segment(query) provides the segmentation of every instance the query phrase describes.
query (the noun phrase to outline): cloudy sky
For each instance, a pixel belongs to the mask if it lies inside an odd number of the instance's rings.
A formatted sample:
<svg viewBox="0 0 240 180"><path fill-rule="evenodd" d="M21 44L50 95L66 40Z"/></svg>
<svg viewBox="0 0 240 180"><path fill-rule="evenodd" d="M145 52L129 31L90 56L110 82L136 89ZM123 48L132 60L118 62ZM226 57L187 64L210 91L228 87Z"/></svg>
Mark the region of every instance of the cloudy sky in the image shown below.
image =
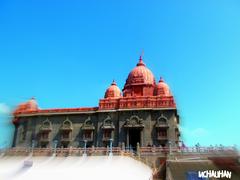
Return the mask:
<svg viewBox="0 0 240 180"><path fill-rule="evenodd" d="M147 1L139 0L130 2L126 0L118 1L83 1L75 0L69 1L57 0L25 1L4 0L0 2L0 75L1 79L0 92L0 146L10 144L13 132L13 128L10 122L10 112L19 103L25 101L34 96L41 108L97 106L99 100L104 94L106 88L115 79L120 88L123 88L127 75L136 64L140 54L144 49L144 61L154 74L158 81L161 75L170 86L177 103L181 120L182 137L187 145L193 145L199 142L203 145L218 144L228 145L239 144L240 133L239 128L240 86L239 82L240 72L240 2L236 0L230 1L217 0L185 1L174 0L170 1Z"/></svg>

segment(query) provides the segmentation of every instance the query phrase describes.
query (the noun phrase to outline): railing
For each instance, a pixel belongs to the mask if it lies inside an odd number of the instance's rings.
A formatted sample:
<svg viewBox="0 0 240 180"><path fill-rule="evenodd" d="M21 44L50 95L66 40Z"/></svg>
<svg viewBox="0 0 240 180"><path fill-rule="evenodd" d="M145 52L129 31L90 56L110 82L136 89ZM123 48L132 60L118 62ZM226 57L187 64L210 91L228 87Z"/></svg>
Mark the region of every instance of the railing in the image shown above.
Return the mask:
<svg viewBox="0 0 240 180"><path fill-rule="evenodd" d="M180 148L158 147L140 147L135 150L131 148L127 148L113 147L112 152L113 155L118 155L149 156L153 155L154 156L164 156L170 154L178 156L199 155L199 156L204 155L208 156L233 155L239 155L238 150L234 147L188 147ZM95 146L87 148L75 148L71 147L67 148L30 148L20 147L1 150L0 154L11 155L23 155L25 156L31 154L34 156L50 156L54 154L57 156L80 156L84 154L96 156L109 155L111 149L107 147L93 147Z"/></svg>
<svg viewBox="0 0 240 180"><path fill-rule="evenodd" d="M233 156L240 156L239 153L239 151L234 147L170 147L172 148L166 147L156 147L152 146L154 147L140 147L137 151L136 149L136 154L138 154L142 156L165 156L170 154L174 156L190 156L188 155L199 156Z"/></svg>
<svg viewBox="0 0 240 180"><path fill-rule="evenodd" d="M33 148L35 149L30 148L18 147L19 148L14 148L8 149L4 151L0 151L0 153L3 153L7 155L27 155L31 154L34 156L48 156L54 154L57 156L77 156L82 155L85 153L88 155L108 155L110 151L110 149L105 147L100 147L94 148L96 147L84 148L55 148ZM112 153L115 155L120 155L121 153L121 148L119 147L113 147L112 149Z"/></svg>
<svg viewBox="0 0 240 180"><path fill-rule="evenodd" d="M160 168L164 165L162 164L157 168L156 165L148 156L153 156L154 158L158 157L165 156L172 154L179 159L189 159L188 155L193 155L193 157L215 157L213 156L219 157L222 155L228 155L236 157L239 157L239 151L234 147L181 147L176 148L172 147L173 148L165 147L137 147L136 152L132 148L126 147L127 148L113 147L111 150L107 147L93 147L87 148L72 148L74 147L65 148L19 148L21 147L8 149L0 150L0 158L5 155L10 156L56 156L60 157L73 156L83 156L84 154L88 156L106 156L110 155L110 150L112 155L117 155L128 156L133 158L136 160L140 161L145 164L152 168L153 172L153 175L158 173Z"/></svg>

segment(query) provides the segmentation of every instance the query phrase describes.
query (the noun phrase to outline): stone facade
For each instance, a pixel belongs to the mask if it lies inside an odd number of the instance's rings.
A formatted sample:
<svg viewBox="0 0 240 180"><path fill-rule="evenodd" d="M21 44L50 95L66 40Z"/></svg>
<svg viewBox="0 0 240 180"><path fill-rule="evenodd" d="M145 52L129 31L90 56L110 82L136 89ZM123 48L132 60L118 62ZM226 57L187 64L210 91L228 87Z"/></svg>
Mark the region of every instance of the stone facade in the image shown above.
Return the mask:
<svg viewBox="0 0 240 180"><path fill-rule="evenodd" d="M179 121L177 113L175 109L145 110L142 109L138 110L106 111L104 112L98 111L91 113L68 114L60 115L56 114L26 116L20 117L15 131L14 147L31 147L34 140L35 147L53 147L56 142L58 147L62 146L67 147L71 146L76 147L84 147L85 140L89 146L101 147L109 145L110 138L113 140L113 146L121 146L123 142L127 146L136 146L137 141L142 146L147 146L151 145L160 146L166 146L170 140L175 146L179 140L178 121Z"/></svg>
<svg viewBox="0 0 240 180"><path fill-rule="evenodd" d="M145 65L140 56L139 64L130 72L123 90L123 94L114 81L106 91L104 98L99 101L99 106L91 108L46 109L39 109L35 99L19 105L14 114L13 122L16 128L15 131L13 147L75 147L93 146L98 147L108 147L112 141L114 147L121 146L136 148L138 142L140 146L167 146L170 144L173 146L178 146L180 133L178 128L179 118L174 100L169 88L162 78L157 85L154 77L151 72Z"/></svg>

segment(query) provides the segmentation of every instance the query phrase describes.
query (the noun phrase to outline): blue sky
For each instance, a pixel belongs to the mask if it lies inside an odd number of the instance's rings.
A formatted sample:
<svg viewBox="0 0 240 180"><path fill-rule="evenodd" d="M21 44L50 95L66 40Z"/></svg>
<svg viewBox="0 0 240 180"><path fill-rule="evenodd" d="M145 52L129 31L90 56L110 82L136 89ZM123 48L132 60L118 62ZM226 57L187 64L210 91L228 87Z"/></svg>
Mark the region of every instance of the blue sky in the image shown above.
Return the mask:
<svg viewBox="0 0 240 180"><path fill-rule="evenodd" d="M19 103L25 101L34 96L41 108L97 106L99 99L103 97L106 88L107 88L114 78L121 89L123 88L127 75L136 64L140 54L144 49L144 61L154 74L158 81L161 75L170 86L177 103L181 119L182 137L187 145L193 145L199 142L201 145L220 144L227 145L240 144L239 121L240 93L240 1L226 1L221 0L181 1L130 1L125 0L119 1L83 1L75 0L70 1L56 0L26 1L1 0L0 5L0 132L0 146L10 145L13 132L13 127L10 122L9 112Z"/></svg>

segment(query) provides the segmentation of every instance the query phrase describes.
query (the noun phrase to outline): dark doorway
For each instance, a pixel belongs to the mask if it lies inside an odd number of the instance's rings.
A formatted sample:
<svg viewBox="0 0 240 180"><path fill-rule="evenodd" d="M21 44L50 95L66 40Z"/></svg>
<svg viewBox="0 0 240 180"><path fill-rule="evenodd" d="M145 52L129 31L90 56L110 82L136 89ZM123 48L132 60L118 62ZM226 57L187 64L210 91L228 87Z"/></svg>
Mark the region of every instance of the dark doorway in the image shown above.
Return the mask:
<svg viewBox="0 0 240 180"><path fill-rule="evenodd" d="M86 147L87 148L89 148L93 146L93 142L87 142Z"/></svg>
<svg viewBox="0 0 240 180"><path fill-rule="evenodd" d="M62 148L68 148L68 143L62 143Z"/></svg>
<svg viewBox="0 0 240 180"><path fill-rule="evenodd" d="M41 146L41 148L47 148L48 147L48 143L42 143Z"/></svg>
<svg viewBox="0 0 240 180"><path fill-rule="evenodd" d="M134 149L132 150L136 150L137 144L138 142L140 145L141 141L141 130L139 129L129 129L129 146L130 146Z"/></svg>

